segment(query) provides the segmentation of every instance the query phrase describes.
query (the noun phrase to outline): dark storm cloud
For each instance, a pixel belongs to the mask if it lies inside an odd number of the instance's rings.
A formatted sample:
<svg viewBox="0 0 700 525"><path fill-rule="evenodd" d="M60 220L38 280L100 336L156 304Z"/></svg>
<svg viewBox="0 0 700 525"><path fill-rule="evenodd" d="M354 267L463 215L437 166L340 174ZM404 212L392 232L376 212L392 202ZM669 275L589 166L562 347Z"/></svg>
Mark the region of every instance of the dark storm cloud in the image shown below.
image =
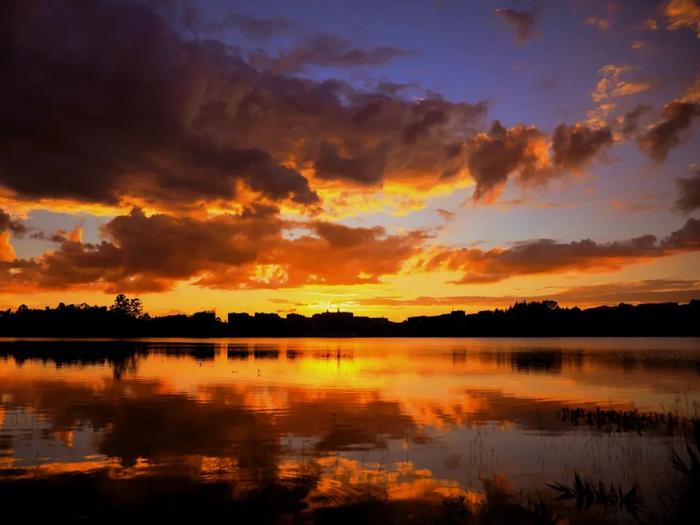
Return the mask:
<svg viewBox="0 0 700 525"><path fill-rule="evenodd" d="M564 243L549 239L539 239L518 243L508 248L495 248L488 250L473 248L439 250L424 259L418 267L428 271L442 269L464 272L463 277L456 282L463 283L486 283L497 282L514 276L540 274L551 274L572 271L587 271L616 270L627 264L680 253L700 250L700 220L690 218L683 227L660 240L653 235L645 235L631 239L606 243L598 243L589 239Z"/></svg>
<svg viewBox="0 0 700 525"><path fill-rule="evenodd" d="M682 133L689 129L694 118L700 115L700 104L692 101L675 100L665 106L662 115L663 119L643 134L638 139L641 148L656 162L661 162L665 160L671 150L681 144L684 138Z"/></svg>
<svg viewBox="0 0 700 525"><path fill-rule="evenodd" d="M651 107L647 105L639 105L632 110L624 114L620 120L620 132L626 137L631 137L636 135L639 130L639 121L642 116L650 111Z"/></svg>
<svg viewBox="0 0 700 525"><path fill-rule="evenodd" d="M231 147L225 136L216 136L192 126L203 103L218 95L230 94L233 88L255 80L254 70L229 54L220 43L204 41L184 42L165 20L143 6L130 3L35 2L3 2L1 7L0 71L4 80L0 87L0 117L4 123L0 138L4 153L0 161L0 183L27 198L53 197L115 204L125 192L136 192L147 198L186 201L235 198L237 181L243 181L270 199L290 198L306 204L317 200L306 179L297 172L279 165L268 153L254 147Z"/></svg>
<svg viewBox="0 0 700 525"><path fill-rule="evenodd" d="M365 48L355 46L350 40L331 34L317 32L310 36L300 45L288 51L282 52L274 57L263 51L259 51L251 55L251 63L258 68L279 73L301 72L309 65L348 67L353 66L381 65L403 57L414 55L415 51L386 46L371 47Z"/></svg>
<svg viewBox="0 0 700 525"><path fill-rule="evenodd" d="M613 143L613 138L610 129L606 127L597 129L581 124L567 125L561 124L554 131L552 141L553 160L555 167L567 170L575 170L584 166L603 148Z"/></svg>
<svg viewBox="0 0 700 525"><path fill-rule="evenodd" d="M679 192L676 202L675 201L676 208L685 213L689 213L699 208L700 208L700 170L696 170L694 174L689 177L676 179L677 181Z"/></svg>
<svg viewBox="0 0 700 525"><path fill-rule="evenodd" d="M280 221L275 207L258 205L244 210L238 215L225 214L209 219L198 219L161 214L148 216L136 208L129 215L119 216L103 226L104 242L87 244L74 235L57 235L51 239L59 243L58 248L34 259L11 259L7 253L0 266L0 284L5 290L58 289L89 285L107 291L157 291L171 289L177 282L191 280L199 286L217 288L272 288L301 286L305 284L349 284L378 282L380 276L398 272L406 259L419 251L425 236L418 232L390 236L381 228L354 228L320 221L302 224L314 234L289 240L282 235L285 227L300 226Z"/></svg>
<svg viewBox="0 0 700 525"><path fill-rule="evenodd" d="M434 95L410 101L389 90L362 91L336 80L316 81L257 70L221 42L199 38L187 41L171 18L149 9L150 4L104 1L85 4L76 0L61 3L39 0L33 3L9 1L0 6L0 118L4 124L0 133L0 185L24 199L52 198L114 204L132 197L158 207L175 209L202 201L235 201L241 183L271 201L289 199L308 206L319 199L301 170L317 171L319 181L335 179L358 184L379 184L389 176L421 181L461 172L465 161L463 155L448 155L448 144L460 144L475 134L474 126L486 110L486 104L452 103ZM389 47L359 48L338 37L316 33L302 47L276 59L286 63L284 70L297 70L305 64L344 66L385 63L410 52ZM248 31L263 33L283 29L285 22L234 18L229 21Z"/></svg>
<svg viewBox="0 0 700 525"><path fill-rule="evenodd" d="M496 14L507 22L515 29L517 41L521 43L525 42L534 36L535 18L533 13L526 11L521 11L508 8L500 8L495 11Z"/></svg>

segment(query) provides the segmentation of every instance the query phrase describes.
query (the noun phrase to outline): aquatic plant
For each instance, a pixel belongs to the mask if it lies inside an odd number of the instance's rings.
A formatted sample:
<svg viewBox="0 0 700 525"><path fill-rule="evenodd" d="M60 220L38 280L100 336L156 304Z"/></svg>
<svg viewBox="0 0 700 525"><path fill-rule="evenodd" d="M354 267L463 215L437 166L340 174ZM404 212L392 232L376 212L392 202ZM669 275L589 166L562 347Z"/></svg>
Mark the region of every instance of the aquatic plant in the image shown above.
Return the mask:
<svg viewBox="0 0 700 525"><path fill-rule="evenodd" d="M576 426L585 425L605 432L636 432L640 435L645 432L658 430L663 431L670 436L686 429L696 423L698 419L682 417L669 412L641 412L637 409L627 410L602 409L597 406L594 411L578 407L574 408L564 407L557 413L557 417Z"/></svg>
<svg viewBox="0 0 700 525"><path fill-rule="evenodd" d="M558 500L575 500L576 508L589 508L595 505L607 508L617 506L628 511L633 517L638 517L642 504L641 496L638 485L634 484L629 490L624 490L620 484L616 488L613 484L607 485L602 481L594 482L583 479L575 472L573 482L569 485L561 483L546 484L559 493Z"/></svg>

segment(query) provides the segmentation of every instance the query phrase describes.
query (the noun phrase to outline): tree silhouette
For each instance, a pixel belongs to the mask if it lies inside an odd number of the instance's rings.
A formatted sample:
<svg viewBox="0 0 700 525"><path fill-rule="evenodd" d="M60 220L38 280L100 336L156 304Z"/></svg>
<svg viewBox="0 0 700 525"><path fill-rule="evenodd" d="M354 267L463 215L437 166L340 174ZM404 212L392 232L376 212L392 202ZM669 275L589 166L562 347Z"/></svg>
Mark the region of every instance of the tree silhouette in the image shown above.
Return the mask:
<svg viewBox="0 0 700 525"><path fill-rule="evenodd" d="M138 298L128 298L125 294L120 294L115 297L114 302L110 308L110 311L126 316L136 318L141 318L143 311L142 301Z"/></svg>

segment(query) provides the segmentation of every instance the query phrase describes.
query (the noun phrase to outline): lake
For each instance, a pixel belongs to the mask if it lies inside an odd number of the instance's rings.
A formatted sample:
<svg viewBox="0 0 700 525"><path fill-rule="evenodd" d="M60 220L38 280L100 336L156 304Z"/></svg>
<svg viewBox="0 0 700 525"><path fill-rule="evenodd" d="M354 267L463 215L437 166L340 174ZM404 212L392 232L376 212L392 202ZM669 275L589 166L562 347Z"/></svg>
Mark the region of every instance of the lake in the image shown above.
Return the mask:
<svg viewBox="0 0 700 525"><path fill-rule="evenodd" d="M585 511L599 519L620 522L635 519L635 513L666 512L683 479L671 460L674 452L683 460L700 407L700 340L683 338L437 339L219 339L197 340L0 340L0 499L21 504L25 516L50 511L31 502L50 500L51 516L67 520L87 521L109 508L112 517L134 510L190 519L216 507L257 522L342 522L332 509L345 509L343 516L384 516L382 522L459 518L507 504L533 514L539 500L558 513ZM592 486L614 486L615 497L588 500L579 493L565 494L577 475ZM637 510L621 500L632 491L642 495Z"/></svg>

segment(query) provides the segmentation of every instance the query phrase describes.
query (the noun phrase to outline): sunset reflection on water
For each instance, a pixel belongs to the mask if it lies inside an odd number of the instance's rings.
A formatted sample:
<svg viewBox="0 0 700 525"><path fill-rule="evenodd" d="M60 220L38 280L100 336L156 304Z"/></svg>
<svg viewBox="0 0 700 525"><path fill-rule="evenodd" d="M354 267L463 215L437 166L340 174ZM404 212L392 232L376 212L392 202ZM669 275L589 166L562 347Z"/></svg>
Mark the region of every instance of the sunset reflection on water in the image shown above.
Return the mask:
<svg viewBox="0 0 700 525"><path fill-rule="evenodd" d="M218 481L235 482L234 497L268 482L309 482L303 504L312 507L347 504L377 492L391 500L415 500L461 495L476 505L484 496L484 480L500 480L518 490L542 490L546 483L569 480L575 472L616 483L636 483L649 492L670 481L669 453L683 438L660 429L648 432L617 432L564 421L560 412L566 407L632 409L642 412L669 412L682 417L696 416L700 405L700 345L696 339L420 339L304 339L252 340L34 341L3 341L0 346L0 476L4 480L102 472L111 479L129 480L152 476L183 476L199 483Z"/></svg>

